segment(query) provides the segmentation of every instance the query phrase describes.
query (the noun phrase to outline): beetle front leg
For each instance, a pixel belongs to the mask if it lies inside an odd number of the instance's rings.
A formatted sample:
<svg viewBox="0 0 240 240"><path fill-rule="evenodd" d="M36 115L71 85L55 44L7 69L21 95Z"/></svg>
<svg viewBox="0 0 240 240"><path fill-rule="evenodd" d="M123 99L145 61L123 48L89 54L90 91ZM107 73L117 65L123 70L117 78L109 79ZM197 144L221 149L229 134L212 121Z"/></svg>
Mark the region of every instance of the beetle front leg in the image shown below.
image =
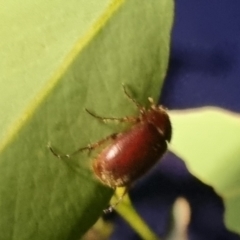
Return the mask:
<svg viewBox="0 0 240 240"><path fill-rule="evenodd" d="M94 113L93 113L87 109L85 109L89 114L95 118L100 119L100 120L105 122L108 121L124 122L136 123L140 121L140 118L138 117L124 117L120 118L110 117L103 117L99 116Z"/></svg>

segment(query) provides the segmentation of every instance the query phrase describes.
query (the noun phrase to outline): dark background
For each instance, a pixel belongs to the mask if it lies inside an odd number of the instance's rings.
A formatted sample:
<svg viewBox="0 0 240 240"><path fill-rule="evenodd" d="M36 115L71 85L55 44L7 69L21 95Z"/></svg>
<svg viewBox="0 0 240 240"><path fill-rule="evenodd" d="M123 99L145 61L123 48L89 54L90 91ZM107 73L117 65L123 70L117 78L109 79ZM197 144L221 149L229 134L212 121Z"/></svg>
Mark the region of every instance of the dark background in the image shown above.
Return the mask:
<svg viewBox="0 0 240 240"><path fill-rule="evenodd" d="M206 106L217 106L240 113L240 0L177 0L175 8L175 20L172 37L171 50L169 69L161 97L160 102L170 109L182 109ZM239 236L229 231L224 227L223 220L224 207L221 199L216 195L211 187L205 185L189 174L183 162L171 153L168 153L157 167L151 173L138 182L134 188L129 192L135 207L158 235L163 236L167 233L167 224L169 220L169 212L176 197L183 196L187 198L191 207L191 221L189 229L189 240L240 240ZM115 221L116 229L110 240L134 240L139 238L124 221L115 214L111 218Z"/></svg>

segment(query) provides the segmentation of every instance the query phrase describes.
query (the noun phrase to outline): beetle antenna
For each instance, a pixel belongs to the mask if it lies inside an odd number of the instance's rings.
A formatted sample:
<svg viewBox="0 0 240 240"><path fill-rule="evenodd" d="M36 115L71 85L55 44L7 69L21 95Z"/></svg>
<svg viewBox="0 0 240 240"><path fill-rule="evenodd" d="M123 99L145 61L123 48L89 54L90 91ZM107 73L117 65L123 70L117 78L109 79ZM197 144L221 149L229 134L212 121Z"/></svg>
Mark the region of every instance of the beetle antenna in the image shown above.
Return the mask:
<svg viewBox="0 0 240 240"><path fill-rule="evenodd" d="M139 110L142 114L145 110L144 107L133 98L127 91L126 86L122 83L123 90L125 94L128 98L129 99L130 99Z"/></svg>

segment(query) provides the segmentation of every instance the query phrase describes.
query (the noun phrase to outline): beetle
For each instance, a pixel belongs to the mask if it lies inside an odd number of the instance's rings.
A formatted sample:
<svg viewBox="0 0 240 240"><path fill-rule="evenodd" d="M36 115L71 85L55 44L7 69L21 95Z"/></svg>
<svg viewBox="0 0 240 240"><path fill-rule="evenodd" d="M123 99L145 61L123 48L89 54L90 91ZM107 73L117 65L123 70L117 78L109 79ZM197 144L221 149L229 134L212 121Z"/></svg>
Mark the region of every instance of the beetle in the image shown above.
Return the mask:
<svg viewBox="0 0 240 240"><path fill-rule="evenodd" d="M163 106L155 104L152 98L147 98L150 103L150 107L146 108L138 103L127 91L125 86L123 84L123 90L125 94L139 110L139 115L119 118L111 117L102 117L97 115L86 109L85 110L93 117L105 122L109 121L126 122L131 124L131 127L125 131L118 133L114 133L106 137L95 143L89 145L85 147L81 147L71 154L67 154L63 155L59 154L50 146L49 147L52 153L59 158L67 157L69 158L75 154L86 150L90 151L100 146L109 141L109 142L100 152L94 160L93 158L92 167L97 178L104 184L114 189L118 187L125 187L125 191L121 197L114 206L111 206L106 212L111 211L121 200L123 196L128 190L131 185L138 179L151 169L166 152L168 143L170 143L172 134L172 129L170 120L166 110Z"/></svg>

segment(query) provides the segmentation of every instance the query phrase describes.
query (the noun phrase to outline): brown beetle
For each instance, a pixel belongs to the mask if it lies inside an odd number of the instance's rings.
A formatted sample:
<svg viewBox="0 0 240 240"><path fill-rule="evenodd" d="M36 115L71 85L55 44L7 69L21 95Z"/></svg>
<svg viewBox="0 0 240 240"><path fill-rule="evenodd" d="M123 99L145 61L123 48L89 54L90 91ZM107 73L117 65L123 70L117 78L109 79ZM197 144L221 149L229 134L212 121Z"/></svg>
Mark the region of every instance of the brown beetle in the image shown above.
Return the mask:
<svg viewBox="0 0 240 240"><path fill-rule="evenodd" d="M85 150L92 150L110 140L109 145L108 143L93 161L93 170L95 174L100 180L103 183L114 189L118 187L126 187L125 193L127 191L132 183L139 178L155 165L158 160L163 156L167 149L167 143L169 143L171 139L172 131L170 120L166 111L161 105L159 106L155 105L152 98L148 98L151 105L148 109L145 108L135 101L127 92L125 87L123 85L123 89L126 95L136 106L139 110L139 116L135 117L131 117L115 118L111 117L107 118L98 116L86 109L87 112L94 117L103 121L114 120L114 121L131 123L132 127L127 131L119 133L115 133L95 143L79 149L71 154L61 155L57 153L49 146L49 147L53 154L59 158L66 157L71 157L72 155ZM122 196L117 203L113 205L116 206L122 198ZM112 211L113 206L108 209L108 211Z"/></svg>

